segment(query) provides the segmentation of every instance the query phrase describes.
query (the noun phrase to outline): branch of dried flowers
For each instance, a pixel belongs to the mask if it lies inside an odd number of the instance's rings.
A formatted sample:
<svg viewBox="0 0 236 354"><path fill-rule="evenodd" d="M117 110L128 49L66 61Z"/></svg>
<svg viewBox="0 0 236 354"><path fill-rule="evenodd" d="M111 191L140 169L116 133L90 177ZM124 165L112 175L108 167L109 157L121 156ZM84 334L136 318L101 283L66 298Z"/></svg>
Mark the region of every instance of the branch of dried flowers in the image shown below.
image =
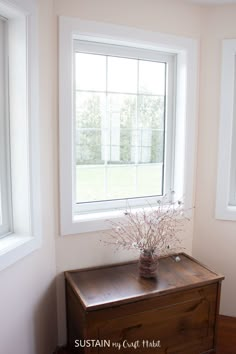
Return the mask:
<svg viewBox="0 0 236 354"><path fill-rule="evenodd" d="M109 236L109 240L104 243L115 245L117 249L121 248L129 250L132 249L138 249L141 251L155 252L159 255L167 255L171 253L176 252L184 248L180 246L182 241L179 237L179 233L183 231L185 222L190 220L186 216L186 212L189 210L183 210L183 203L179 201L172 203L166 202L165 196L162 201L157 201L157 207L149 206L140 210L132 210L130 207L126 209L124 213L125 221L109 221L112 229L104 233Z"/></svg>

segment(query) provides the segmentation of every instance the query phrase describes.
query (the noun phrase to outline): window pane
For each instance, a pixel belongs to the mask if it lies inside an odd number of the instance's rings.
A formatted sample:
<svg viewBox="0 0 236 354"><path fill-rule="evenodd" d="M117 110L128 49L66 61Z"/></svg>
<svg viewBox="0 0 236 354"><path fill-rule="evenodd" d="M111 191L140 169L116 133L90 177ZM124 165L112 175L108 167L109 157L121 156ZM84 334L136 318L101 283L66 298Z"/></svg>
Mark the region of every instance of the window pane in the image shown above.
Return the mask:
<svg viewBox="0 0 236 354"><path fill-rule="evenodd" d="M165 93L165 70L166 64L157 62L145 61L140 60L139 63L139 92L142 93L160 95L164 95Z"/></svg>
<svg viewBox="0 0 236 354"><path fill-rule="evenodd" d="M80 53L76 53L75 56L75 86L77 90L105 91L106 87L106 56L90 54Z"/></svg>
<svg viewBox="0 0 236 354"><path fill-rule="evenodd" d="M164 150L163 143L164 131L159 130L145 129L140 129L138 132L138 162L141 163L162 163L163 161L163 148Z"/></svg>
<svg viewBox="0 0 236 354"><path fill-rule="evenodd" d="M163 165L161 164L157 164L159 165L141 165L137 167L137 196L142 197L154 195L162 195L162 182L163 174L162 169Z"/></svg>
<svg viewBox="0 0 236 354"><path fill-rule="evenodd" d="M118 125L122 128L130 128L135 127L136 121L136 114L137 96L135 95L113 94L108 94L108 98L109 116L110 126L115 129Z"/></svg>
<svg viewBox="0 0 236 354"><path fill-rule="evenodd" d="M136 147L135 145L136 141L135 130L123 129L121 129L120 134L120 139L121 143L120 148L120 162L123 163L134 163L135 161L135 155Z"/></svg>
<svg viewBox="0 0 236 354"><path fill-rule="evenodd" d="M164 164L165 108L165 64L134 59L88 54L77 53L76 66L75 109L76 145L75 149L76 157L76 197L78 202L88 202L141 197L145 197L162 194Z"/></svg>
<svg viewBox="0 0 236 354"><path fill-rule="evenodd" d="M110 164L130 164L135 162L135 154L136 148L135 144L136 140L135 130L127 129L110 129L108 139L109 144L107 147L107 154L108 158L107 163Z"/></svg>
<svg viewBox="0 0 236 354"><path fill-rule="evenodd" d="M102 200L104 199L105 193L104 183L105 177L105 168L102 166L90 167L86 167L77 165L76 170L76 202L86 202Z"/></svg>
<svg viewBox="0 0 236 354"><path fill-rule="evenodd" d="M138 126L141 128L149 128L164 129L165 110L164 105L164 97L160 96L156 96L140 95L139 98L139 109Z"/></svg>
<svg viewBox="0 0 236 354"><path fill-rule="evenodd" d="M108 148L108 163L131 163L135 161L135 139L134 130L136 126L136 105L137 99L136 95L108 94L109 110L109 116L108 114L109 124L110 128L107 140Z"/></svg>
<svg viewBox="0 0 236 354"><path fill-rule="evenodd" d="M164 131L152 131L152 143L151 158L151 162L154 163L163 163L164 161Z"/></svg>
<svg viewBox="0 0 236 354"><path fill-rule="evenodd" d="M75 102L76 109L76 128L100 128L105 125L106 95L104 94L88 93L80 92L76 92L76 104Z"/></svg>
<svg viewBox="0 0 236 354"><path fill-rule="evenodd" d="M89 164L101 164L103 163L102 156L102 151L101 130L85 129L87 130L77 130L76 137L76 165L80 164L84 165Z"/></svg>
<svg viewBox="0 0 236 354"><path fill-rule="evenodd" d="M108 91L110 92L133 93L137 93L137 60L131 59L122 58L114 57L108 57Z"/></svg>
<svg viewBox="0 0 236 354"><path fill-rule="evenodd" d="M107 170L107 198L110 199L116 199L127 198L135 196L136 186L135 182L135 178L136 168L132 166L114 166L112 167L108 167Z"/></svg>

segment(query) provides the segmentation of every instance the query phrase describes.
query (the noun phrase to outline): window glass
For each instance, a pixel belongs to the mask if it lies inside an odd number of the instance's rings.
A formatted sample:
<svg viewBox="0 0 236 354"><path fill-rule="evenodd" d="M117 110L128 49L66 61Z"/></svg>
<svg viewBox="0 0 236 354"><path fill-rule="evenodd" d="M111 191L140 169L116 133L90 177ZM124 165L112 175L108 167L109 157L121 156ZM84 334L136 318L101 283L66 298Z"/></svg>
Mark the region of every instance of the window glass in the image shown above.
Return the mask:
<svg viewBox="0 0 236 354"><path fill-rule="evenodd" d="M105 91L106 87L106 57L98 55L84 54L86 53L81 53L75 56L75 63L76 71L75 73L76 89L80 90L99 91Z"/></svg>
<svg viewBox="0 0 236 354"><path fill-rule="evenodd" d="M75 132L74 136L75 152L75 180L76 202L81 203L163 195L164 169L166 105L166 81L167 63L107 55L90 54L75 52L75 90L74 94L75 104Z"/></svg>
<svg viewBox="0 0 236 354"><path fill-rule="evenodd" d="M139 92L145 94L150 94L164 96L165 94L165 73L166 75L165 67L165 63L156 62L148 61L141 60L140 62L139 60Z"/></svg>
<svg viewBox="0 0 236 354"><path fill-rule="evenodd" d="M133 59L111 57L107 56L107 92L133 93L137 93L137 84L138 76L137 69L138 61Z"/></svg>

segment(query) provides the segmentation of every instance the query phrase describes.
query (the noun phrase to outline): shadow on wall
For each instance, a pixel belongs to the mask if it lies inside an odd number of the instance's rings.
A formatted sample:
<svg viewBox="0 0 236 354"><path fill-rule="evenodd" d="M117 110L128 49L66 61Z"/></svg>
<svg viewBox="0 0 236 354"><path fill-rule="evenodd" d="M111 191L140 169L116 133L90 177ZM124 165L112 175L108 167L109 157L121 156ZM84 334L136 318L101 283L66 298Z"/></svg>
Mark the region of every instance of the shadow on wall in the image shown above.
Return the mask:
<svg viewBox="0 0 236 354"><path fill-rule="evenodd" d="M57 321L56 286L56 280L55 278L44 294L41 298L36 308L34 315L34 323L35 345L35 353L40 354L51 354L55 349L57 345Z"/></svg>
<svg viewBox="0 0 236 354"><path fill-rule="evenodd" d="M66 304L65 285L65 281L64 272L63 272L59 274L58 274L56 279L57 291L58 310L57 317L58 315L57 321L58 319L58 335L59 339L58 344L61 346L66 344L67 342L67 338L66 317Z"/></svg>

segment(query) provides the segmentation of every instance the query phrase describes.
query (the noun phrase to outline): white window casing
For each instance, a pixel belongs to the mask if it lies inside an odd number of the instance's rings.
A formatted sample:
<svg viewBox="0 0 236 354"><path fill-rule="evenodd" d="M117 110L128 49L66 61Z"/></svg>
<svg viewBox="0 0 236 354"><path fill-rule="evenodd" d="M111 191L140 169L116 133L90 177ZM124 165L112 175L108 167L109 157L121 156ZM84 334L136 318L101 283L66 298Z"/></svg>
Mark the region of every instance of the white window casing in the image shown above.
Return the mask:
<svg viewBox="0 0 236 354"><path fill-rule="evenodd" d="M7 110L8 105L6 91L7 93L7 45L6 40L7 32L6 19L0 17L0 237L3 237L3 235L9 234L11 230L11 204L10 177L10 161L9 157L10 152L9 129L9 122L7 118L8 113Z"/></svg>
<svg viewBox="0 0 236 354"><path fill-rule="evenodd" d="M225 39L222 43L222 57L221 80L221 90L219 136L218 151L218 164L215 215L216 219L229 220L236 220L236 149L235 151L236 143L236 116L235 103L236 91L235 87L236 79L236 39Z"/></svg>
<svg viewBox="0 0 236 354"><path fill-rule="evenodd" d="M108 227L106 222L107 218L118 217L122 214L118 211L111 211L91 213L78 213L73 195L73 140L73 56L73 40L87 41L127 47L129 51L142 50L157 53L168 53L176 58L176 92L172 106L174 116L173 139L174 143L173 150L168 152L171 157L171 167L172 171L170 185L177 198L184 198L186 207L192 206L195 162L196 122L197 111L196 104L197 100L198 54L198 45L196 40L172 36L130 28L80 20L75 18L60 17L59 28L59 102L60 124L60 189L61 233L63 235L101 230Z"/></svg>
<svg viewBox="0 0 236 354"><path fill-rule="evenodd" d="M5 268L40 247L41 241L40 185L40 176L39 135L38 106L38 66L36 1L32 0L25 0L21 1L21 5L13 0L7 1L0 0L0 15L7 19L7 36L5 37L7 41L8 61L7 65L8 89L3 91L7 94L5 117L9 125L9 137L10 153L7 157L9 166L8 183L10 185L11 213L11 223L10 232L0 239L0 269Z"/></svg>

